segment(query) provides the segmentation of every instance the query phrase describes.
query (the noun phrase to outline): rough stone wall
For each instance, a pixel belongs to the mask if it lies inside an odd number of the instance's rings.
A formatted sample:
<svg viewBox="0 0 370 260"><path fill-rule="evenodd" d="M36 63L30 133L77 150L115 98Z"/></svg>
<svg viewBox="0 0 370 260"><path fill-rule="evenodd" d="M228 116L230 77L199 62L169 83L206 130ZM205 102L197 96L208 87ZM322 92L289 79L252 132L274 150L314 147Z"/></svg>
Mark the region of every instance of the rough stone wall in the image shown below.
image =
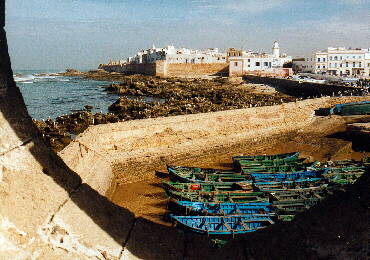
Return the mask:
<svg viewBox="0 0 370 260"><path fill-rule="evenodd" d="M268 84L279 87L279 90L291 95L300 96L318 96L325 95L332 96L333 94L337 95L341 93L345 93L347 91L351 91L355 95L361 91L358 88L335 85L314 83L304 82L300 83L296 81L286 79L270 77L264 77L249 75L244 77L249 81L255 83L264 84Z"/></svg>
<svg viewBox="0 0 370 260"><path fill-rule="evenodd" d="M150 64L138 64L116 65L107 65L99 67L109 72L115 72L131 74L139 74L156 76L167 77L179 77L186 76L190 77L194 76L211 75L228 75L228 64L223 63L219 64L178 64L168 63L164 61L156 61L156 63Z"/></svg>
<svg viewBox="0 0 370 260"><path fill-rule="evenodd" d="M156 64L128 64L124 65L105 65L98 67L109 72L115 72L127 74L135 74L152 75L156 75Z"/></svg>
<svg viewBox="0 0 370 260"><path fill-rule="evenodd" d="M212 75L219 75L228 76L229 66L227 63L223 63L217 64L219 63L209 64L178 64L170 63L172 64L167 64L167 76L170 77L183 76L187 76L192 77L190 76Z"/></svg>
<svg viewBox="0 0 370 260"><path fill-rule="evenodd" d="M96 190L91 187L99 186L97 178L89 179L89 183L82 182L81 177L68 168L64 162L49 148L44 144L37 129L28 114L21 94L14 82L8 52L6 34L3 28L4 24L4 11L5 1L1 0L0 5L0 17L2 26L0 30L0 190L1 197L0 204L0 259L119 259L133 222L133 214L113 204ZM103 181L107 178L104 171L99 178ZM84 168L93 168L99 166L92 162L90 166Z"/></svg>
<svg viewBox="0 0 370 260"><path fill-rule="evenodd" d="M354 97L326 98L314 99L268 107L263 107L199 114L149 119L131 121L90 127L86 132L78 137L76 141L87 144L90 149L106 155L113 164L125 164L129 165L133 163L149 164L161 162L165 164L168 159L181 158L200 155L212 149L230 146L252 139L299 130L310 124L314 118L314 110L323 107L327 107L339 103L366 99L366 97ZM138 171L125 177L125 181L129 182L146 178ZM65 147L63 154L68 155L79 153L80 148L75 145ZM83 171L79 175L84 176Z"/></svg>

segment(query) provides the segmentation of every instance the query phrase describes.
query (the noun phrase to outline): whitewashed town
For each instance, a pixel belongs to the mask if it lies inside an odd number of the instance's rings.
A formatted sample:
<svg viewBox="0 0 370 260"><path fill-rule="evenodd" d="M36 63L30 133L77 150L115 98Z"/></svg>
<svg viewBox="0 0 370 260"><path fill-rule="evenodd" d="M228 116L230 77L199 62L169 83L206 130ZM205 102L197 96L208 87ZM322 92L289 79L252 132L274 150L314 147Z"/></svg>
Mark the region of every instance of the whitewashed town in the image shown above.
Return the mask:
<svg viewBox="0 0 370 260"><path fill-rule="evenodd" d="M320 76L317 82L326 78L332 79L335 77L352 82L361 79L370 78L370 49L360 48L329 47L325 50L317 51L308 56L293 57L281 51L279 44L276 40L272 45L272 49L270 53L262 53L251 50L245 50L230 48L223 52L216 48L210 48L203 50L195 50L187 48L176 48L172 44L163 48L158 48L153 45L150 49L138 51L135 56L129 57L125 60L111 61L107 64L101 64L99 67L109 71L124 72L127 67L131 65L138 65L153 64L161 62L167 64L183 64L220 65L224 64L228 66L227 74L231 77L247 75L269 76L282 77L292 77L297 79L297 75L302 73ZM197 67L191 68L197 75ZM184 73L190 67L184 67ZM136 72L140 73L140 69Z"/></svg>

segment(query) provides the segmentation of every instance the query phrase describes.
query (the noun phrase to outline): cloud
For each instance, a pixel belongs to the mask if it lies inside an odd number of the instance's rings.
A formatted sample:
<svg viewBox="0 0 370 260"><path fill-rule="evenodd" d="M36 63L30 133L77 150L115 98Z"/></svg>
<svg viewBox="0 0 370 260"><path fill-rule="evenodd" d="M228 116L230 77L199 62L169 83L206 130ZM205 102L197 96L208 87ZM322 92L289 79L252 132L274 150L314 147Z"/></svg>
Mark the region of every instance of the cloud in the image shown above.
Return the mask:
<svg viewBox="0 0 370 260"><path fill-rule="evenodd" d="M235 12L254 13L259 13L277 8L280 8L288 5L288 4L294 2L291 0L193 0L192 3L198 7L207 10L213 9L214 10L226 10Z"/></svg>
<svg viewBox="0 0 370 260"><path fill-rule="evenodd" d="M369 0L339 0L339 3L350 5L361 5L367 3L369 3Z"/></svg>

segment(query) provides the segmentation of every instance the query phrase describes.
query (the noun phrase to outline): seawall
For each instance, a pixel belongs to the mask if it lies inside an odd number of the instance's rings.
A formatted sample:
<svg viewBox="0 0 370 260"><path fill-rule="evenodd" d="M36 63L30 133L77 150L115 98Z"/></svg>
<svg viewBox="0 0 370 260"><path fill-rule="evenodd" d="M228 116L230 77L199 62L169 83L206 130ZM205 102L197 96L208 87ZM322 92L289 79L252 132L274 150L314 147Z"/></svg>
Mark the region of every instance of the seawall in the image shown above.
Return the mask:
<svg viewBox="0 0 370 260"><path fill-rule="evenodd" d="M126 74L139 74L156 76L165 77L189 77L211 75L228 76L229 65L226 63L206 63L194 64L190 63L184 64L168 63L165 61L156 61L155 63L147 64L136 64L106 65L102 65L98 68L103 69L109 72L116 72Z"/></svg>
<svg viewBox="0 0 370 260"><path fill-rule="evenodd" d="M287 79L270 77L263 77L248 75L243 78L253 83L266 84L279 87L279 90L287 94L300 97L319 97L323 95L326 96L332 96L333 94L337 96L341 94L352 93L352 95L361 95L361 89L353 87L347 86L314 83L304 82L300 83L300 82Z"/></svg>
<svg viewBox="0 0 370 260"><path fill-rule="evenodd" d="M134 169L154 164L165 164L180 158L195 157L213 149L220 149L250 140L287 133L301 129L310 124L314 119L314 110L323 107L329 107L338 103L359 100L368 100L368 97L348 97L334 98L325 97L317 99L313 99L273 106L215 112L211 113L198 114L139 120L90 127L71 144L64 149L60 154L64 161L86 181L100 178L91 166L97 163L104 165L101 169L106 177L111 179L114 177L108 165L115 165L120 164L122 168L126 168L124 176L118 176L121 182L130 182L140 180L147 177L142 175L140 171ZM96 189L103 193L109 186L109 181L99 182Z"/></svg>

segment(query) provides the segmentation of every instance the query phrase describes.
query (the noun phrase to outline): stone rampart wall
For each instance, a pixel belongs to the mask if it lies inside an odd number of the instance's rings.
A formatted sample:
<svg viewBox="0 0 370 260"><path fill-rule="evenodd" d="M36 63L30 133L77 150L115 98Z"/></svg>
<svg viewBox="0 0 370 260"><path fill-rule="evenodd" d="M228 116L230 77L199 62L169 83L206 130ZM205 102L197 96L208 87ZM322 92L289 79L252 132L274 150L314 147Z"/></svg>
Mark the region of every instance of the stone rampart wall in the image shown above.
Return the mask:
<svg viewBox="0 0 370 260"><path fill-rule="evenodd" d="M352 92L353 95L360 94L361 90L357 88L338 85L324 84L304 82L300 83L300 82L287 79L278 78L270 77L262 77L250 75L243 77L249 81L254 83L265 84L269 84L274 86L278 86L280 90L288 94L296 96L317 96L326 95L328 96L344 94L347 92Z"/></svg>
<svg viewBox="0 0 370 260"><path fill-rule="evenodd" d="M104 154L111 160L112 164L130 164L135 163L148 164L157 163L162 160L166 161L200 155L206 151L222 147L228 147L252 139L299 130L310 124L314 118L314 111L319 108L331 106L338 103L359 100L366 100L366 97L353 97L331 98L324 98L307 100L298 102L293 102L275 106L225 111L202 114L187 115L152 119L137 120L113 124L101 125L90 127L85 133L78 137L77 141L85 144L92 150ZM140 170L125 177L127 182L138 180L147 177L141 175ZM63 153L67 155L79 153L79 149L76 145L66 147Z"/></svg>
<svg viewBox="0 0 370 260"><path fill-rule="evenodd" d="M228 75L228 64L224 63L218 64L180 64L168 63L164 61L157 61L156 63L150 64L137 64L115 65L103 65L99 67L109 72L116 72L130 74L139 74L156 76L167 77L199 76L206 75L221 75L225 76Z"/></svg>
<svg viewBox="0 0 370 260"><path fill-rule="evenodd" d="M226 76L228 75L229 65L226 63L203 64L193 64L189 63L191 64L167 64L167 76L171 77L182 76L192 76L213 75L221 75Z"/></svg>

